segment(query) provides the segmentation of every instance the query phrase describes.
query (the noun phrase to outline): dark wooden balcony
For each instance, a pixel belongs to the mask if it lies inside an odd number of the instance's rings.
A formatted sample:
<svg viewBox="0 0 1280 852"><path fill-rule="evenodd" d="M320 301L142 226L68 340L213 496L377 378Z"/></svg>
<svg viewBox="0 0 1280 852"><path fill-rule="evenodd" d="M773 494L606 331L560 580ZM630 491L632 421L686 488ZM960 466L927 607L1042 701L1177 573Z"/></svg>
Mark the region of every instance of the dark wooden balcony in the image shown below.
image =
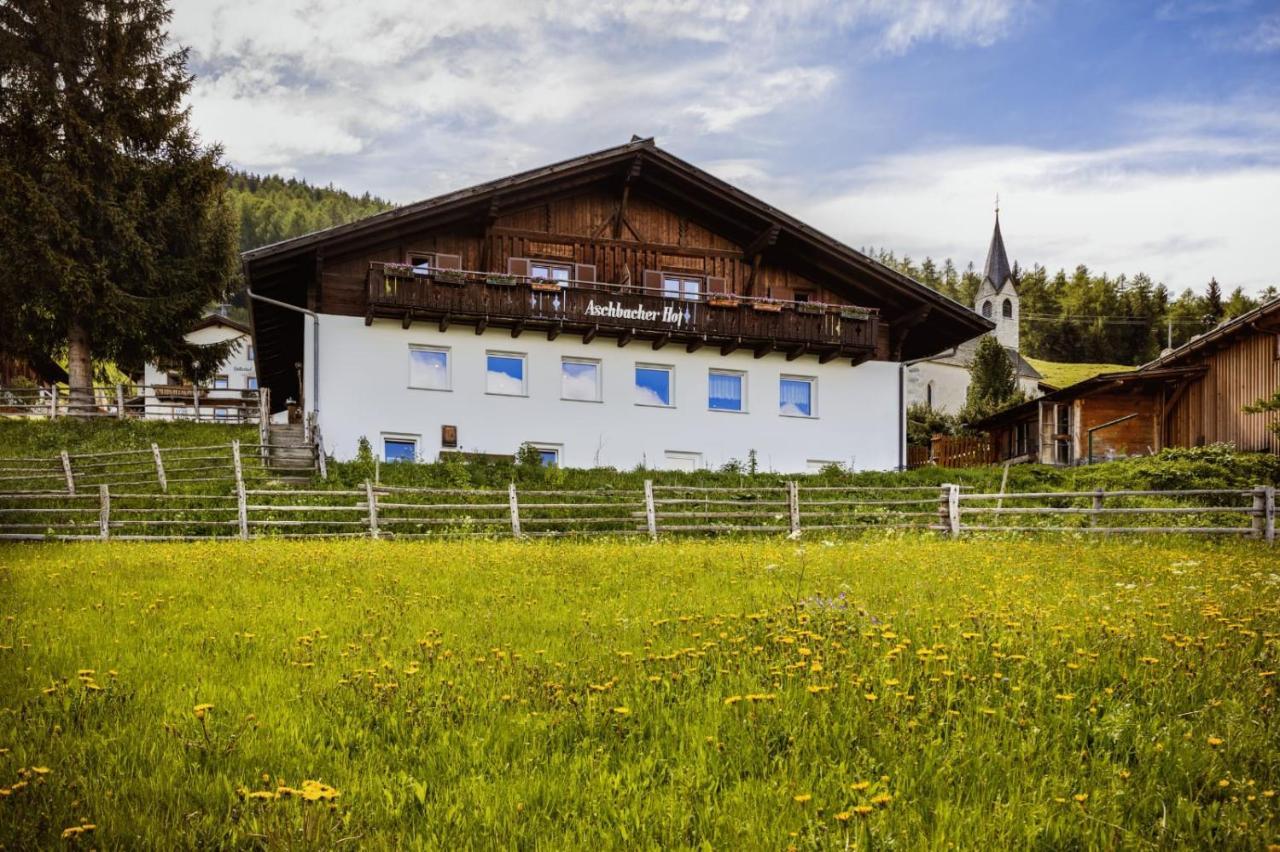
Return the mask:
<svg viewBox="0 0 1280 852"><path fill-rule="evenodd" d="M545 332L552 339L562 333L581 334L586 343L597 336L616 338L620 347L635 339L651 341L655 350L669 342L684 343L691 352L704 345L719 346L723 355L740 348L753 351L758 358L773 351L786 352L788 360L814 354L822 363L845 356L860 364L874 354L878 317L874 309L806 302L791 302L706 293L695 300L675 298L656 290L590 282L552 283L524 277L449 270L422 277L406 273L400 265L372 264L368 271L366 325L376 318L399 318L407 329L413 321L435 321L443 331L453 322L475 325L478 334L488 326L510 328L513 338L526 330Z"/></svg>

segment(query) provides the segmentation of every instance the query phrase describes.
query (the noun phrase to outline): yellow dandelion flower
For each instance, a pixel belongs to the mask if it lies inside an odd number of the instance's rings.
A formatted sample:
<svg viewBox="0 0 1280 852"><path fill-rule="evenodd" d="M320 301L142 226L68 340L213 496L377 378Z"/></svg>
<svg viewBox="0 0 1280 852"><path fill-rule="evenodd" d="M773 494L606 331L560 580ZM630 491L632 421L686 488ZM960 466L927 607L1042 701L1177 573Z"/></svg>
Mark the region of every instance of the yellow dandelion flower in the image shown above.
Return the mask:
<svg viewBox="0 0 1280 852"><path fill-rule="evenodd" d="M1147 665L1154 665L1158 663L1160 659L1148 656L1140 657L1140 662L1141 662Z"/></svg>
<svg viewBox="0 0 1280 852"><path fill-rule="evenodd" d="M724 699L724 705L731 706L743 700L743 696L736 695L734 696L730 696Z"/></svg>
<svg viewBox="0 0 1280 852"><path fill-rule="evenodd" d="M1218 788L1226 788L1230 787L1231 783L1229 779L1221 779L1218 783Z"/></svg>
<svg viewBox="0 0 1280 852"><path fill-rule="evenodd" d="M1062 693L1054 695L1058 701L1069 702L1073 700L1075 696L1073 693Z"/></svg>
<svg viewBox="0 0 1280 852"><path fill-rule="evenodd" d="M870 801L874 805L882 807L886 806L891 802L893 797L887 793L881 793L872 797Z"/></svg>
<svg viewBox="0 0 1280 852"><path fill-rule="evenodd" d="M618 706L613 708L613 713L624 716L629 715L631 711L627 707L623 706Z"/></svg>
<svg viewBox="0 0 1280 852"><path fill-rule="evenodd" d="M1207 739L1207 743L1212 747L1216 747L1220 746L1224 744L1224 740L1222 738L1215 736L1209 736Z"/></svg>
<svg viewBox="0 0 1280 852"><path fill-rule="evenodd" d="M193 709L193 713L197 719L203 720L210 710L214 709L214 705L206 703L196 705Z"/></svg>
<svg viewBox="0 0 1280 852"><path fill-rule="evenodd" d="M875 808L873 806L865 804L855 805L851 810L855 814L861 816L865 816L874 812Z"/></svg>
<svg viewBox="0 0 1280 852"><path fill-rule="evenodd" d="M864 698L869 702L873 702L878 700L878 696L874 692L869 692L864 694Z"/></svg>
<svg viewBox="0 0 1280 852"><path fill-rule="evenodd" d="M852 815L852 811L842 811L834 814L834 819L841 822L846 822L850 819Z"/></svg>
<svg viewBox="0 0 1280 852"><path fill-rule="evenodd" d="M1078 803L1082 804L1088 800L1089 796L1087 793L1078 793L1073 796L1074 800Z"/></svg>
<svg viewBox="0 0 1280 852"><path fill-rule="evenodd" d="M812 798L812 794L798 794L793 796L793 800L797 803L802 804L808 803Z"/></svg>
<svg viewBox="0 0 1280 852"><path fill-rule="evenodd" d="M863 780L854 783L850 785L851 790L858 792L865 791L871 786L871 782Z"/></svg>

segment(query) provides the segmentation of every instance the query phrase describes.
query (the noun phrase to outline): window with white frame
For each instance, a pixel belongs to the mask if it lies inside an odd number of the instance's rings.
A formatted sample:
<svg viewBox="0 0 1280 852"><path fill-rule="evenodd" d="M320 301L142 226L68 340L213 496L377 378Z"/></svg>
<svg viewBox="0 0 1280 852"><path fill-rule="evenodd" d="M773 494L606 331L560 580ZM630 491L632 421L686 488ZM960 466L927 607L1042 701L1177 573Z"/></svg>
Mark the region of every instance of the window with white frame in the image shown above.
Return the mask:
<svg viewBox="0 0 1280 852"><path fill-rule="evenodd" d="M530 278L557 282L565 286L572 280L572 266L568 264L555 263L538 260L530 260L529 273Z"/></svg>
<svg viewBox="0 0 1280 852"><path fill-rule="evenodd" d="M701 297L703 286L703 281L702 277L686 276L663 273L663 295L669 298L675 298L693 301L698 301Z"/></svg>
<svg viewBox="0 0 1280 852"><path fill-rule="evenodd" d="M602 401L601 380L601 364L599 360L564 357L562 361L561 379L562 383L562 399L566 400L598 402Z"/></svg>
<svg viewBox="0 0 1280 852"><path fill-rule="evenodd" d="M779 390L779 413L784 416L797 417L816 417L815 397L816 381L813 377L791 376L784 376L780 377Z"/></svg>
<svg viewBox="0 0 1280 852"><path fill-rule="evenodd" d="M668 365L636 364L634 381L635 395L635 403L638 405L664 407L673 407L673 386L674 368Z"/></svg>
<svg viewBox="0 0 1280 852"><path fill-rule="evenodd" d="M257 377L253 375L246 376L246 389L251 390L259 390Z"/></svg>
<svg viewBox="0 0 1280 852"><path fill-rule="evenodd" d="M224 408L214 408L214 417L218 420L228 420L232 418L232 413L230 409Z"/></svg>
<svg viewBox="0 0 1280 852"><path fill-rule="evenodd" d="M527 396L527 355L520 353L489 352L486 356L486 392L493 395Z"/></svg>
<svg viewBox="0 0 1280 852"><path fill-rule="evenodd" d="M696 471L703 467L702 454L698 452L666 450L664 454L664 469L671 470Z"/></svg>
<svg viewBox="0 0 1280 852"><path fill-rule="evenodd" d="M213 389L229 389L229 376L225 374L215 375L213 382Z"/></svg>
<svg viewBox="0 0 1280 852"><path fill-rule="evenodd" d="M417 460L418 436L401 434L383 434L383 461L388 462L398 462L402 461L413 462Z"/></svg>
<svg viewBox="0 0 1280 852"><path fill-rule="evenodd" d="M708 388L708 408L717 411L746 412L746 375L741 372L711 369L709 373Z"/></svg>
<svg viewBox="0 0 1280 852"><path fill-rule="evenodd" d="M449 348L412 345L409 348L409 387L417 389L440 390L451 390L451 361Z"/></svg>

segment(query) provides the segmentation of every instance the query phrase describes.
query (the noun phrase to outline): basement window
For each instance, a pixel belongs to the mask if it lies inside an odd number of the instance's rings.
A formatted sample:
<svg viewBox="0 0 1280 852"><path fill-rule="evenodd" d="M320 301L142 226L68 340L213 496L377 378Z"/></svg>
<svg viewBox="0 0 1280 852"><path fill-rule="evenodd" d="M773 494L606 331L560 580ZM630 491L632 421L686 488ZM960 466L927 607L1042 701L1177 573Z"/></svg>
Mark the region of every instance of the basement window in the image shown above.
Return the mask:
<svg viewBox="0 0 1280 852"><path fill-rule="evenodd" d="M417 438L412 436L396 435L398 436L384 436L383 459L387 463L404 461L413 462L417 460Z"/></svg>

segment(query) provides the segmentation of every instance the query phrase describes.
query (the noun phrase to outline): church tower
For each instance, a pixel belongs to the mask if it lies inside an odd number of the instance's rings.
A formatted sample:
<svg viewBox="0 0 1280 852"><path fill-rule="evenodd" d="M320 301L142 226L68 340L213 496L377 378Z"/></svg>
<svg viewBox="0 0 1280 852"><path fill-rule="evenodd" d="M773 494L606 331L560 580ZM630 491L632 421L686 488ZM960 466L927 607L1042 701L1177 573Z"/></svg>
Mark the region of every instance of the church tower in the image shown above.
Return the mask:
<svg viewBox="0 0 1280 852"><path fill-rule="evenodd" d="M995 225L984 268L984 276L975 298L974 310L995 323L996 327L993 333L1002 345L1015 350L1019 349L1019 326L1020 312L1019 299L1001 232L997 206Z"/></svg>

